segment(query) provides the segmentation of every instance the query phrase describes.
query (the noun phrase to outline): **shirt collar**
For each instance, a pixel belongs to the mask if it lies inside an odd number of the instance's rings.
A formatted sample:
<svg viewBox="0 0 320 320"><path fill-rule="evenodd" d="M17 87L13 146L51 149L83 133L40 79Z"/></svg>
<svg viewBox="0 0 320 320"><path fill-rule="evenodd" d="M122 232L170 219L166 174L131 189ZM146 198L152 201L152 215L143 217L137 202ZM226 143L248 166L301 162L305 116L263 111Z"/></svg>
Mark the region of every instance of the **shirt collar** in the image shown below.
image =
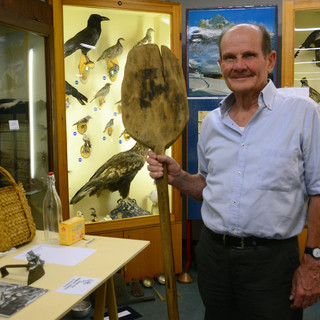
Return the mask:
<svg viewBox="0 0 320 320"><path fill-rule="evenodd" d="M269 79L267 84L260 93L258 100L259 106L263 106L267 107L271 112L274 98L276 94L276 88L272 81L270 80ZM219 104L221 112L221 117L224 117L229 111L235 100L234 94L232 93L231 93L223 99Z"/></svg>

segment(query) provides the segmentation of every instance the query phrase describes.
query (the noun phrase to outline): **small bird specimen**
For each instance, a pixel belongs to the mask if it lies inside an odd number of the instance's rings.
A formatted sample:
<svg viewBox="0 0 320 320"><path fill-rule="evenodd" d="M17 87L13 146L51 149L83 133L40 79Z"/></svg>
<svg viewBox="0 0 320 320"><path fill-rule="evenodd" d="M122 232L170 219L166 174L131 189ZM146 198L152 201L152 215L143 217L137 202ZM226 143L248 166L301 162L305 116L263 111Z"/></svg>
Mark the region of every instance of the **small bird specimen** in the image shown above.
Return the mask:
<svg viewBox="0 0 320 320"><path fill-rule="evenodd" d="M95 46L98 41L101 34L101 21L109 21L110 19L106 17L96 14L91 14L87 22L87 27L79 32L73 37L66 41L64 45L64 56L67 57L79 49L81 49L82 54L86 55L87 61L91 60L87 57L88 52Z"/></svg>
<svg viewBox="0 0 320 320"><path fill-rule="evenodd" d="M66 81L65 82L65 91L67 96L71 95L77 99L81 105L85 105L88 100L88 98L81 93L74 87L71 85Z"/></svg>
<svg viewBox="0 0 320 320"><path fill-rule="evenodd" d="M98 98L98 106L100 110L102 106L105 102L105 98L108 94L110 91L110 86L113 84L109 83L107 83L98 91L90 102L90 103L94 100Z"/></svg>
<svg viewBox="0 0 320 320"><path fill-rule="evenodd" d="M91 221L94 222L98 221L97 220L97 216L96 211L94 208L90 208L91 214L89 214L93 217Z"/></svg>
<svg viewBox="0 0 320 320"><path fill-rule="evenodd" d="M309 34L309 35L304 42L300 45L299 49L304 48L319 48L320 46L320 30L316 30ZM315 49L315 57L318 62L317 58L319 58L319 49ZM298 55L300 51L298 49L294 56L296 58ZM316 65L320 67L320 63L316 63L318 64Z"/></svg>
<svg viewBox="0 0 320 320"><path fill-rule="evenodd" d="M84 134L82 133L86 132L87 128L87 124L92 117L89 115L88 115L85 117L80 119L80 120L73 124L74 125L72 126L77 125L77 129L80 134Z"/></svg>
<svg viewBox="0 0 320 320"><path fill-rule="evenodd" d="M84 140L85 146L87 146L89 148L93 147L92 146L92 145L89 138L84 134L82 138L83 142Z"/></svg>
<svg viewBox="0 0 320 320"><path fill-rule="evenodd" d="M144 38L137 42L136 46L150 43L152 42L152 32L154 32L154 29L150 28L149 27Z"/></svg>
<svg viewBox="0 0 320 320"><path fill-rule="evenodd" d="M88 158L90 156L91 152L91 150L90 150L92 146L91 143L90 139L84 134L83 135L82 140L84 141L84 145L80 147L80 153L83 158Z"/></svg>
<svg viewBox="0 0 320 320"><path fill-rule="evenodd" d="M316 90L313 88L309 86L308 81L306 78L307 77L303 77L300 81L301 82L301 86L304 87L309 87L309 94L310 98L312 98L316 103L320 103L320 93Z"/></svg>
<svg viewBox="0 0 320 320"><path fill-rule="evenodd" d="M114 124L114 120L113 118L109 120L104 129L103 133L105 133L107 131L109 136L111 136L113 131L113 128L112 128Z"/></svg>
<svg viewBox="0 0 320 320"><path fill-rule="evenodd" d="M120 133L119 139L123 136L126 141L127 141L132 137L126 132L125 128L121 134Z"/></svg>
<svg viewBox="0 0 320 320"><path fill-rule="evenodd" d="M120 69L116 59L112 60L109 60L107 64L108 75L111 81L114 82L116 79L118 72L119 74L119 69Z"/></svg>
<svg viewBox="0 0 320 320"><path fill-rule="evenodd" d="M119 38L116 44L104 50L100 57L99 57L97 61L104 59L108 60L109 59L114 59L121 55L123 51L123 47L121 43L121 41L125 41L124 40L123 38Z"/></svg>
<svg viewBox="0 0 320 320"><path fill-rule="evenodd" d="M139 143L137 142L132 148L126 151L118 153L113 156L99 168L84 186L80 188L70 201L70 204L75 204L87 196L91 196L97 194L98 197L103 190L110 190L112 193L118 190L122 198L125 199L128 197L130 189L130 184L140 169L144 166L148 149Z"/></svg>

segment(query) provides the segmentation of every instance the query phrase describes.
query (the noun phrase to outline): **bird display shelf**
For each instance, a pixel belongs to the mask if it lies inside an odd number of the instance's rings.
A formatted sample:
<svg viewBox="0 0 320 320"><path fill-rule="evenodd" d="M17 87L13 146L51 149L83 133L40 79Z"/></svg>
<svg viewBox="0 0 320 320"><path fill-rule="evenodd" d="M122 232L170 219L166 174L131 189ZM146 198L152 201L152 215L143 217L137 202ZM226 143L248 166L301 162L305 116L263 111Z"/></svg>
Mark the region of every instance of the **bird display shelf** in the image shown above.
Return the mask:
<svg viewBox="0 0 320 320"><path fill-rule="evenodd" d="M155 204L147 196L156 189L154 182L149 176L145 164L147 150L141 147L125 130L122 120L121 84L124 76L124 69L128 52L137 45L142 46L150 42L170 47L171 41L170 14L148 13L141 11L133 11L63 5L65 57L66 104L69 195L70 201L69 212L71 217L81 213L87 222L102 222L136 216L145 217L153 215ZM170 211L172 204L171 191L169 197ZM172 154L169 148L168 154Z"/></svg>

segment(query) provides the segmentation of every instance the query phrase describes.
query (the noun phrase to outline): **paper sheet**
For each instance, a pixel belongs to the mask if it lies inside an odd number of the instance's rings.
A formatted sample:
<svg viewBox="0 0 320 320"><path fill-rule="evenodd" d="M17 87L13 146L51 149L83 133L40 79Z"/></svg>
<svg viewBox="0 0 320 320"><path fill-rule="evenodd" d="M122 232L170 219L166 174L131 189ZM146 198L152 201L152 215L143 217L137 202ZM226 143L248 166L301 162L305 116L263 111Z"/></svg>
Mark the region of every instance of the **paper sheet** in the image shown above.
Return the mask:
<svg viewBox="0 0 320 320"><path fill-rule="evenodd" d="M70 280L58 289L55 291L57 292L69 294L77 294L82 295L84 294L93 287L96 283L100 281L100 279L96 278L83 277L79 276L75 276Z"/></svg>
<svg viewBox="0 0 320 320"><path fill-rule="evenodd" d="M82 248L65 246L45 244L39 244L25 251L14 257L14 259L21 260L26 260L26 253L31 250L37 255L39 255L41 259L45 261L45 263L49 263L68 266L74 266L81 262L94 253L98 249Z"/></svg>

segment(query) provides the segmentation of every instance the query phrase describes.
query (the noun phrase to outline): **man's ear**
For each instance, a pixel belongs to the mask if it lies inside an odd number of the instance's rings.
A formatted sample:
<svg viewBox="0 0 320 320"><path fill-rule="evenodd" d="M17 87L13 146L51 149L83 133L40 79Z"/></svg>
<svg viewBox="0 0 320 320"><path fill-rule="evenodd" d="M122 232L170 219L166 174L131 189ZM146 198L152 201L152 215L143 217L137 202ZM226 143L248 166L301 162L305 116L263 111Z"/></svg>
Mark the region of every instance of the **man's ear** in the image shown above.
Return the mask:
<svg viewBox="0 0 320 320"><path fill-rule="evenodd" d="M274 68L276 61L276 51L272 51L268 56L267 58L268 60L268 73L271 73Z"/></svg>

